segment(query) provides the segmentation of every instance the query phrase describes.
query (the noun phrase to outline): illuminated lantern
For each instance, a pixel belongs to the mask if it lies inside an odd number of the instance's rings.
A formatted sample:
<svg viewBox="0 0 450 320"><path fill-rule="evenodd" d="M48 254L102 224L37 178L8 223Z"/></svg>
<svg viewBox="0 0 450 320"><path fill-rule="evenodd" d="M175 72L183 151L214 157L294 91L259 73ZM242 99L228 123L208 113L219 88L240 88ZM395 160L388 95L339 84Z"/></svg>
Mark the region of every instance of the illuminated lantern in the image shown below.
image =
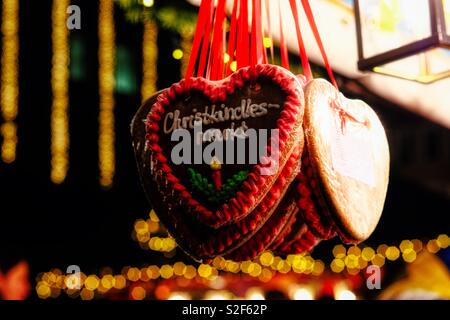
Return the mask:
<svg viewBox="0 0 450 320"><path fill-rule="evenodd" d="M423 83L430 83L450 76L450 0L355 0L355 8L359 57L358 66L360 70L370 70L374 72L390 75Z"/></svg>

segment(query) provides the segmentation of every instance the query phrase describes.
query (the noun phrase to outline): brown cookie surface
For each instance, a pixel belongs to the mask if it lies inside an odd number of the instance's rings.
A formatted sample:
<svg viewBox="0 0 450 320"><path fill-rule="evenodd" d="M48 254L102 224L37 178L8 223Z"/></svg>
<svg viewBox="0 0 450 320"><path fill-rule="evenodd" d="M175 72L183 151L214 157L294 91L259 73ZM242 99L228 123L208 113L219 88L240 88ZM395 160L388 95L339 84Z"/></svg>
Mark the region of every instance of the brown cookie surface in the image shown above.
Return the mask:
<svg viewBox="0 0 450 320"><path fill-rule="evenodd" d="M389 147L383 126L374 111L364 101L347 99L325 80L319 79L310 82L307 86L305 92L305 115L304 124L306 141L311 163L317 177L330 210L334 215L341 237L350 242L359 242L368 238L375 228L380 218L383 208L387 190L389 175Z"/></svg>

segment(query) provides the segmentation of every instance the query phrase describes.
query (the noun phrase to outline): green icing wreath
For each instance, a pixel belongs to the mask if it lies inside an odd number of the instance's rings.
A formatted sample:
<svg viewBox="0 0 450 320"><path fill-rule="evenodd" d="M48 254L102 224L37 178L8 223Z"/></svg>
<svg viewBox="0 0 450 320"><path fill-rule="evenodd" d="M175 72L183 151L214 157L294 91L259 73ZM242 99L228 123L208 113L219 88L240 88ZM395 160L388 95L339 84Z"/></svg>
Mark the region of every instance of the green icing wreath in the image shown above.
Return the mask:
<svg viewBox="0 0 450 320"><path fill-rule="evenodd" d="M206 177L202 176L202 174L197 172L193 169L189 167L188 172L190 177L190 181L195 192L196 192L204 196L207 200L209 202L213 204L217 204L225 202L233 197L236 193L238 189L241 185L246 179L248 175L249 171L241 171L234 175L225 182L222 186L220 190L216 190L214 186Z"/></svg>

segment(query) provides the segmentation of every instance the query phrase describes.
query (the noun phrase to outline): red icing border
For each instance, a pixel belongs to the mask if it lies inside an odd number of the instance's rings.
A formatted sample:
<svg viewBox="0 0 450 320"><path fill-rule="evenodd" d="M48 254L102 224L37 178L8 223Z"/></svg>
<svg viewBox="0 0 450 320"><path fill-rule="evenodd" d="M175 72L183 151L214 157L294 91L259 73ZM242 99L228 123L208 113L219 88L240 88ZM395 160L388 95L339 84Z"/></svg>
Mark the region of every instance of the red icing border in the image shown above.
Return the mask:
<svg viewBox="0 0 450 320"><path fill-rule="evenodd" d="M284 254L298 254L304 252L308 252L312 250L320 241L309 229L300 239L281 251L279 251L279 253Z"/></svg>
<svg viewBox="0 0 450 320"><path fill-rule="evenodd" d="M261 228L270 221L272 215L277 213L275 208L282 199L282 193L286 186L290 185L298 173L298 166L301 156L301 146L297 146L274 184L268 193L253 211L243 219L232 225L228 225L217 229L204 239L197 236L189 229L182 224L178 224L173 233L175 235L180 235L183 240L179 244L182 249L196 258L203 259L209 259L219 255L228 254L230 251L239 250L240 246L236 248L237 241L247 237L241 245L244 245L254 237L256 233L259 233ZM182 218L180 212L173 212L170 217L173 222L168 225L175 225L177 220ZM170 196L166 201L170 203L175 201ZM174 237L179 240L181 238L176 236ZM189 241L189 245L184 241ZM255 246L254 250L259 250Z"/></svg>
<svg viewBox="0 0 450 320"><path fill-rule="evenodd" d="M310 163L306 150L302 159L302 170L297 177L298 181L297 189L299 196L297 203L300 209L303 213L304 219L311 231L321 238L325 240L329 239L335 236L336 232L335 233L336 228L332 219L331 214L322 196L318 182L318 181L315 177L314 171Z"/></svg>
<svg viewBox="0 0 450 320"><path fill-rule="evenodd" d="M156 103L151 108L147 118L146 129L147 133L146 138L147 146L151 152L151 168L156 167L154 172L160 172L168 183L169 189L174 190L175 197L181 200L196 215L199 220L207 225L217 228L221 226L243 218L257 206L256 200L263 192L267 193L275 180L271 181L268 177L274 176L260 176L261 164L255 165L240 189L235 196L214 213L210 211L193 198L186 188L172 172L158 142L159 123L167 107L181 95L185 94L194 89L203 92L212 103L225 100L227 95L232 93L238 88L244 87L247 83L257 80L261 77L268 77L286 93L286 100L277 123L280 138L279 145L281 155L289 152L287 143L292 137L292 132L296 130L296 126L301 126L303 115L303 106L301 86L295 76L283 68L271 65L257 65L253 67L243 68L226 79L219 81L209 81L203 78L192 78L187 81L183 80L173 85L158 96ZM271 154L269 145L267 149L267 154ZM285 163L280 163L280 171Z"/></svg>
<svg viewBox="0 0 450 320"><path fill-rule="evenodd" d="M285 225L289 220L291 216L296 214L295 204L291 203L290 205L281 205L283 206L276 209L282 211L274 213L274 219L268 221L254 236L232 253L226 256L226 258L240 261L253 259L269 247L281 232L282 232ZM288 211L291 211L291 215L289 215Z"/></svg>
<svg viewBox="0 0 450 320"><path fill-rule="evenodd" d="M205 247L205 254L212 256L216 254L224 254L229 248L233 242L245 236L251 232L257 232L237 249L230 254L233 255L236 251L240 251L243 246L256 253L255 256L263 251L267 245L261 250L259 244L254 241L256 236L263 234L265 243L269 243L275 237L278 232L272 229L267 230L267 225L272 223L271 218L281 206L280 199L284 196L280 193L286 188L286 185L290 185L297 172L296 168L300 157L300 152L301 148L298 146L289 159L280 175L268 194L264 198L261 202L249 216L233 225L236 231L232 232L221 234L219 228L219 233L215 235L207 243ZM263 217L262 216L268 212L276 205L278 205L276 209L266 221L264 225L258 224ZM268 234L272 232L272 237ZM260 230L254 230L258 228Z"/></svg>

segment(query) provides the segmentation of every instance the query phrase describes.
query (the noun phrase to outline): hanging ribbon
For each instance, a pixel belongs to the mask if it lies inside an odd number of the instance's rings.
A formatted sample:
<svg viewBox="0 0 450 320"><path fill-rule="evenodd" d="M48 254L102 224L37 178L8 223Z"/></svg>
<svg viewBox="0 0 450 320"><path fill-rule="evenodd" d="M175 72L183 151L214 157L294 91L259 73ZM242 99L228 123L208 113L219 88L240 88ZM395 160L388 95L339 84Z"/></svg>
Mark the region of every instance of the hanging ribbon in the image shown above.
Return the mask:
<svg viewBox="0 0 450 320"><path fill-rule="evenodd" d="M196 29L194 35L193 43L190 58L185 77L187 81L192 77L194 69L196 64L201 42L204 34L203 33L207 24L208 19L210 19L211 15L212 0L202 0L200 7L198 20L197 22Z"/></svg>
<svg viewBox="0 0 450 320"><path fill-rule="evenodd" d="M251 55L250 64L253 66L263 62L263 49L262 51L263 45L262 33L261 12L261 0L252 0L252 17L251 48Z"/></svg>
<svg viewBox="0 0 450 320"><path fill-rule="evenodd" d="M263 5L262 0L257 0L259 1L260 21L260 43L262 55L261 59L261 63L266 64L268 63L268 60L267 51L265 47L264 41L265 33L265 27L266 21L264 21L262 12L263 10Z"/></svg>
<svg viewBox="0 0 450 320"><path fill-rule="evenodd" d="M278 2L279 8L280 36L280 47L281 63L282 67L283 67L289 70L290 69L289 60L289 56L285 37L284 33L283 22L283 17L282 12L281 1Z"/></svg>
<svg viewBox="0 0 450 320"><path fill-rule="evenodd" d="M230 28L227 49L226 42L226 0L218 0L217 9L214 5L215 0L202 0L200 7L198 20L194 36L191 55L185 77L189 79L193 74L198 61L197 76L205 77L212 80L218 80L232 73L230 65L235 60L238 68L264 63L268 63L267 52L264 43L264 33L266 29L263 27L262 10L262 0L251 0L252 7L251 26L248 19L249 9L249 0L234 0L231 16ZM318 30L313 13L308 0L301 0L302 5L323 59L325 67L332 83L337 89L337 84ZM296 0L289 0L290 6L294 20L303 72L309 82L313 77L308 59L304 42L301 31L299 14ZM280 46L281 64L284 68L289 69L289 57L284 30L283 22L282 1L278 1L279 12ZM268 37L272 42L272 30L270 14L269 0L265 0L266 19ZM274 61L273 42L270 48L272 64ZM224 57L226 51L229 58L225 64ZM235 50L239 42L239 50ZM251 27L251 33L248 32Z"/></svg>
<svg viewBox="0 0 450 320"><path fill-rule="evenodd" d="M327 71L330 79L333 85L338 89L337 83L336 81L332 70L325 50L318 30L312 10L309 3L309 0L301 0L304 10L309 22L310 26L312 30L322 56Z"/></svg>
<svg viewBox="0 0 450 320"><path fill-rule="evenodd" d="M219 0L218 5L216 11L216 17L214 26L213 37L210 56L210 80L217 80L223 76L222 73L224 60L223 47L223 34L225 18L225 10L226 0Z"/></svg>
<svg viewBox="0 0 450 320"><path fill-rule="evenodd" d="M205 29L205 35L203 41L201 54L199 62L199 66L197 72L197 77L201 77L205 76L205 69L207 64L209 48L210 44L211 30L213 22L214 12L215 14L214 0L212 0L212 4L210 8L208 18L206 22Z"/></svg>
<svg viewBox="0 0 450 320"><path fill-rule="evenodd" d="M299 16L297 8L296 0L289 0L295 24L297 36L299 48L301 60L302 65L304 74L306 77L308 81L312 80L313 78L306 51L301 32L300 27L300 23Z"/></svg>
<svg viewBox="0 0 450 320"><path fill-rule="evenodd" d="M228 47L228 55L229 59L227 63L226 64L226 76L231 75L232 71L230 67L231 63L234 61L235 55L234 56L236 42L237 28L237 13L239 4L239 0L234 0L231 19L230 26L229 38Z"/></svg>
<svg viewBox="0 0 450 320"><path fill-rule="evenodd" d="M273 36L271 23L270 14L270 7L269 0L265 0L265 4L267 24L267 35L269 40L270 38L270 49L271 63L274 64L274 53Z"/></svg>
<svg viewBox="0 0 450 320"><path fill-rule="evenodd" d="M249 41L248 18L248 0L240 0L239 21L238 38L239 48L236 52L237 60L237 65L238 69L249 65Z"/></svg>

